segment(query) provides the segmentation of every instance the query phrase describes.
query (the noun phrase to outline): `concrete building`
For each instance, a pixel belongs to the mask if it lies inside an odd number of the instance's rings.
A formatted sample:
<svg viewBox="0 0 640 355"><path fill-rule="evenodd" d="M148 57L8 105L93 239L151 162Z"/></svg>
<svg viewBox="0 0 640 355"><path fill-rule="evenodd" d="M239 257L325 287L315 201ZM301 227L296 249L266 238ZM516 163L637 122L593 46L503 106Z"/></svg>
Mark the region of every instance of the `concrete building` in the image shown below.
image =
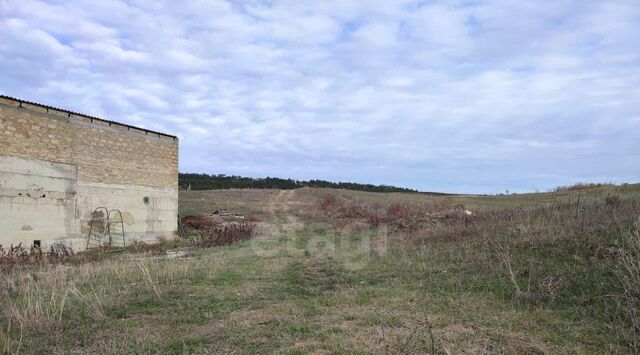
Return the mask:
<svg viewBox="0 0 640 355"><path fill-rule="evenodd" d="M23 247L38 244L46 247L56 241L61 241L75 250L85 249L90 222L95 208L102 207L121 210L126 240L152 240L162 237L173 237L176 229L178 208L178 139L173 136L5 96L0 96L0 244L5 246L22 242Z"/></svg>

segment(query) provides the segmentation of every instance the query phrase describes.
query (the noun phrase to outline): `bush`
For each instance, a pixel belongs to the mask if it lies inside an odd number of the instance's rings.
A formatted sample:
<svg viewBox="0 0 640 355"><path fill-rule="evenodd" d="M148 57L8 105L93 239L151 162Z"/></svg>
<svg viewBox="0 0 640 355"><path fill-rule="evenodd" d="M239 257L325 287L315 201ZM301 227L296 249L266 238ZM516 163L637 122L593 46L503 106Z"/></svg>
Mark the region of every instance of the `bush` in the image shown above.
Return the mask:
<svg viewBox="0 0 640 355"><path fill-rule="evenodd" d="M181 217L181 222L184 228L190 230L198 230L210 227L214 227L224 222L224 220L216 216L217 217L207 216L203 216L190 215Z"/></svg>
<svg viewBox="0 0 640 355"><path fill-rule="evenodd" d="M256 230L256 225L252 223L240 222L242 223L232 222L227 222L219 216L216 215L212 216L185 216L180 219L188 234L193 235L192 244L198 247L203 248L226 245L248 240L253 238Z"/></svg>
<svg viewBox="0 0 640 355"><path fill-rule="evenodd" d="M232 223L232 224L212 226L207 227L198 231L199 236L196 240L197 245L202 248L207 248L217 246L222 246L253 239L256 226L254 224L242 223Z"/></svg>
<svg viewBox="0 0 640 355"><path fill-rule="evenodd" d="M43 265L47 263L57 263L66 260L68 257L73 256L73 252L71 248L58 243L55 243L52 247L50 253L45 253L39 246L32 246L28 249L22 246L22 242L16 246L10 245L8 249L4 249L4 247L0 244L0 271L8 271L20 266L36 266Z"/></svg>
<svg viewBox="0 0 640 355"><path fill-rule="evenodd" d="M466 219L465 209L463 205L453 206L442 204L417 204L395 203L386 207L375 204L368 204L335 197L328 194L319 200L315 209L315 213L311 213L310 217L317 219L333 219L339 228L356 225L360 226L377 227L383 224L400 229L416 229L422 226L435 224L436 220L449 221Z"/></svg>

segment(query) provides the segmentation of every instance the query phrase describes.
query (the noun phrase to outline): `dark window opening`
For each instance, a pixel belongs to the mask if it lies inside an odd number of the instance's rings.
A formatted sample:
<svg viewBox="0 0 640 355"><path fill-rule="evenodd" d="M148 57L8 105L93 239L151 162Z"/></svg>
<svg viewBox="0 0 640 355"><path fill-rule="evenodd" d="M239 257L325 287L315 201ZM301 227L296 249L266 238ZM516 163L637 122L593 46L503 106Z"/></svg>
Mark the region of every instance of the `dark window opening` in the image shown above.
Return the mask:
<svg viewBox="0 0 640 355"><path fill-rule="evenodd" d="M41 241L39 240L34 240L33 242L33 246L36 247L41 247Z"/></svg>
<svg viewBox="0 0 640 355"><path fill-rule="evenodd" d="M143 198L143 202L145 205L149 205L150 202L150 198L147 196L146 196Z"/></svg>

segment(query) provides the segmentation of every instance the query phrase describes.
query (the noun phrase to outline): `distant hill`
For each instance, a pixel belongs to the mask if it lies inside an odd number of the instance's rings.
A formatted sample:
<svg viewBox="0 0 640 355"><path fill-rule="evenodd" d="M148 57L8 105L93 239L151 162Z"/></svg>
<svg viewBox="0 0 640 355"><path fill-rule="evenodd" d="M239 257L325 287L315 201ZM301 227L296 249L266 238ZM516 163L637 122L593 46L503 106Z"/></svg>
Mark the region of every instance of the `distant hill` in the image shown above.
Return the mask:
<svg viewBox="0 0 640 355"><path fill-rule="evenodd" d="M321 180L310 180L306 181L271 177L261 178L253 178L237 176L215 175L192 173L179 173L179 183L181 188L185 188L190 185L192 190L209 190L220 189L243 188L268 189L296 189L306 187L315 187L332 188L352 190L374 192L419 192L416 190L386 185L381 185L363 184L343 182L332 182Z"/></svg>

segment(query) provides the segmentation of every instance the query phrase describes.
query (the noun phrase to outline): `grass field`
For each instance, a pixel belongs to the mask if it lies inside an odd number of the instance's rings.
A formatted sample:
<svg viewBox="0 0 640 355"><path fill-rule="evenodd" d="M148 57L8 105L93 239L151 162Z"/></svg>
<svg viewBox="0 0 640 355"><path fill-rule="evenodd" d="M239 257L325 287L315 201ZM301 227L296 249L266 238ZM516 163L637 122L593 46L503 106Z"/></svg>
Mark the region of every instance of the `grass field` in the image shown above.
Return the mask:
<svg viewBox="0 0 640 355"><path fill-rule="evenodd" d="M224 247L190 250L186 257L174 258L153 255L147 247L100 255L79 256L74 262L11 270L1 277L2 302L0 343L4 352L181 353L235 352L240 353L481 353L589 353L638 351L637 284L638 250L634 248L640 211L640 184L554 193L501 196L436 196L406 193L384 194L324 189L191 191L180 194L180 212L184 215L208 214L223 209L258 221L260 235L250 241ZM164 248L179 248L187 244L179 241L165 243Z"/></svg>

